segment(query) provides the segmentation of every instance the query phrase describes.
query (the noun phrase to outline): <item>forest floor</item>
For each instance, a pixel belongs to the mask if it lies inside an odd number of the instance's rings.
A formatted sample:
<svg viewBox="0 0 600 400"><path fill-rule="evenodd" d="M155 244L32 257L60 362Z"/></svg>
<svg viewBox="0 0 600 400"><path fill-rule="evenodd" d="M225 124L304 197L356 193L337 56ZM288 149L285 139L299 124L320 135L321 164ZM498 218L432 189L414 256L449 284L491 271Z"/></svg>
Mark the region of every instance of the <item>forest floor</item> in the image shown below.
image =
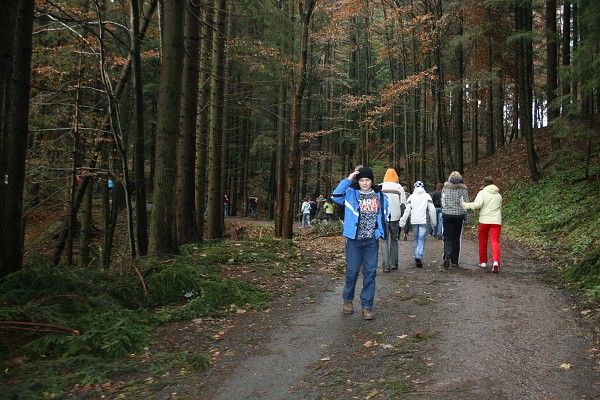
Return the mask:
<svg viewBox="0 0 600 400"><path fill-rule="evenodd" d="M467 228L463 236L460 267L443 269L442 240L427 237L423 268L416 268L413 261L413 235L399 242L400 269L387 273L378 270L373 322L363 320L360 311L360 278L355 301L356 314L343 315L341 293L344 281L344 240L340 235L311 239L310 232L295 225L295 241L302 255L308 262L305 275L292 271L279 275L265 274L259 266L248 265L223 267L224 274L258 283L275 295L267 310L234 313L222 318L201 318L161 326L154 334L157 344L148 350L152 353L163 351L211 355L211 364L203 371L172 371L177 377L167 388L150 381L140 398L233 400L244 399L468 399L600 399L600 328L598 324L598 311L561 287L554 278L557 267L546 254L502 238L502 265L499 275L479 267L476 228ZM493 175L501 190L511 179L529 176L526 160L524 142L517 142L482 160L479 166L466 171L465 179L473 197L484 175ZM257 231L253 225L264 226L266 232L274 222L231 217L226 219L226 227L232 238L239 231ZM535 146L541 161L551 155L548 137L541 132ZM73 393L65 398L89 399L93 392ZM131 398L117 392L113 398Z"/></svg>
<svg viewBox="0 0 600 400"><path fill-rule="evenodd" d="M266 311L233 314L223 319L207 319L178 324L162 330L159 336L172 346L210 352L212 365L202 372L190 374L184 382L169 387L154 395L159 399L432 399L589 399L600 398L600 339L596 313L551 280L556 266L541 253L502 238L502 270L496 275L478 266L478 245L475 231L467 229L463 237L460 267L444 269L442 263L442 241L428 237L423 268L416 268L413 262L413 237L410 233L407 241L400 241L400 268L389 273L378 272L374 321L363 321L359 307L354 315L343 315L341 293L344 281L344 244L341 236L312 239L298 227L297 244L310 263L310 273L304 276L260 277L261 285L280 295ZM530 175L527 165L513 160L526 160L526 143L517 141L485 160L464 175L473 197L484 175L493 175L500 189L512 179ZM539 131L536 149L542 161L551 154L547 132ZM272 223L230 219L229 225ZM359 306L360 278L354 307ZM243 273L257 273L251 269Z"/></svg>
<svg viewBox="0 0 600 400"><path fill-rule="evenodd" d="M186 380L153 394L158 399L399 399L595 399L600 391L598 327L593 325L592 310L584 308L570 295L546 279L553 266L539 254L506 240L502 242L502 266L499 275L479 267L477 240L473 232L467 231L463 239L460 267L444 269L442 263L442 241L428 236L423 268L416 268L412 260L413 243L411 233L406 241L400 241L400 268L390 273L378 272L374 321L363 321L359 307L354 315L343 315L341 293L344 280L343 238L339 236L313 239L304 236L296 241L310 262L310 273L303 277L274 277L269 283L261 276L261 285L272 285L272 291L281 293L281 287L300 287L277 298L266 311L233 314L224 319L205 319L178 323L160 330L162 347L209 351L213 362L205 371L189 374ZM355 306L359 306L360 279Z"/></svg>

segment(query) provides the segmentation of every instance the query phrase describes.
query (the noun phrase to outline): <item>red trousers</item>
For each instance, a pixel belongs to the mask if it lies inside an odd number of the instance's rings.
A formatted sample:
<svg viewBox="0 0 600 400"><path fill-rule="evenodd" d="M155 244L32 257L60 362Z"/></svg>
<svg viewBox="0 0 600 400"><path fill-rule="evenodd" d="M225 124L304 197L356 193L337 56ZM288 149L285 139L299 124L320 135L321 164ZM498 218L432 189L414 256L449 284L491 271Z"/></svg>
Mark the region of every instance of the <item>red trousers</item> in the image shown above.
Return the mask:
<svg viewBox="0 0 600 400"><path fill-rule="evenodd" d="M497 262L500 266L500 235L502 227L500 224L485 224L479 223L478 227L479 239L479 253L480 263L487 263L488 261L487 245L488 241L488 235L491 243L492 253L492 261Z"/></svg>

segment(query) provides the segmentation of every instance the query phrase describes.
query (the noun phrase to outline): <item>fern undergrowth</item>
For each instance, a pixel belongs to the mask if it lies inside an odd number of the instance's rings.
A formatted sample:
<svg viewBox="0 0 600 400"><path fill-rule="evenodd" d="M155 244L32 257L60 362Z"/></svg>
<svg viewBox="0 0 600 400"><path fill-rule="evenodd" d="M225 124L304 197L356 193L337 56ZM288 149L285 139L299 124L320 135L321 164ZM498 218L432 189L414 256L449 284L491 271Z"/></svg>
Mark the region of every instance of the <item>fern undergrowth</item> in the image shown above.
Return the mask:
<svg viewBox="0 0 600 400"><path fill-rule="evenodd" d="M505 200L503 210L503 234L510 238L541 249L565 266L562 270L562 276L573 286L587 295L591 299L600 300L600 204L598 200L600 193L600 166L595 165L586 176L585 169L570 159L564 159L554 164L560 167L547 172L544 178L535 183L511 182L507 185L509 189L503 193Z"/></svg>
<svg viewBox="0 0 600 400"><path fill-rule="evenodd" d="M6 399L33 399L58 398L75 385L98 384L124 374L131 374L127 391L133 398L137 389L143 387L135 376L147 376L148 372L160 375L172 368L187 370L200 369L207 365L210 358L207 354L163 353L145 356L154 360L149 370L140 367L138 357L147 351L152 342L151 333L158 325L180 320L224 315L235 310L263 309L268 305L269 293L259 285L226 277L220 271L229 265L252 264L255 269L264 269L264 273L277 275L286 269L302 268L293 242L264 237L260 240L220 241L183 246L182 256L166 261L148 259L136 261L135 266L143 278L143 283L131 269L131 274L115 273L108 270L29 267L0 280L0 360L2 367L2 381L0 391ZM156 385L165 381L157 378Z"/></svg>

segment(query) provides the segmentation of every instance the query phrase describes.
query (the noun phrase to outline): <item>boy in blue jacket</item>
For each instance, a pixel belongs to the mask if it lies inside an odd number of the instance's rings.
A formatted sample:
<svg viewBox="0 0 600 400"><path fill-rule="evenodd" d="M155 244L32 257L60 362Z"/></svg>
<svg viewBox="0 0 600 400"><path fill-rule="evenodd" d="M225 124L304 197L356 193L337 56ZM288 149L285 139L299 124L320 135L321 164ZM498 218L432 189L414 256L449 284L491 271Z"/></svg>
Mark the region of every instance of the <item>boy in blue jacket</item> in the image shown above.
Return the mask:
<svg viewBox="0 0 600 400"><path fill-rule="evenodd" d="M343 229L343 236L347 238L345 247L347 268L345 285L343 291L343 314L354 314L353 302L355 294L355 288L361 266L363 266L363 285L360 297L364 320L374 320L373 306L375 291L375 283L378 261L378 240L386 236L386 226L389 217L387 199L383 194L379 185L374 185L374 175L372 169L367 167L360 167L353 172L334 189L332 196L333 201L345 207Z"/></svg>

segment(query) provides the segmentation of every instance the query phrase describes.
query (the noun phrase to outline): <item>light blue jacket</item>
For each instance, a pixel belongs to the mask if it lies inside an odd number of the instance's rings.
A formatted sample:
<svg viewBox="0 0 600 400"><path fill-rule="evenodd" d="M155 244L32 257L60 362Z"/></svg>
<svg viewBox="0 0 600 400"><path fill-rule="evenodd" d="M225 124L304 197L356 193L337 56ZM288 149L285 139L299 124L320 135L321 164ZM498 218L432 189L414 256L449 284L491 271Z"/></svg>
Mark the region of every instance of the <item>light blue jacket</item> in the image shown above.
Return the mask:
<svg viewBox="0 0 600 400"><path fill-rule="evenodd" d="M352 181L345 177L333 191L332 196L332 200L337 203L345 206L343 230L343 236L351 239L355 239L357 234L358 221L360 217L360 209L358 200L359 190L351 187ZM378 209L379 218L377 218L377 226L374 233L375 239L386 238L387 224L389 221L389 214L387 198L380 190L379 185L374 185L373 188L380 202L383 206Z"/></svg>

